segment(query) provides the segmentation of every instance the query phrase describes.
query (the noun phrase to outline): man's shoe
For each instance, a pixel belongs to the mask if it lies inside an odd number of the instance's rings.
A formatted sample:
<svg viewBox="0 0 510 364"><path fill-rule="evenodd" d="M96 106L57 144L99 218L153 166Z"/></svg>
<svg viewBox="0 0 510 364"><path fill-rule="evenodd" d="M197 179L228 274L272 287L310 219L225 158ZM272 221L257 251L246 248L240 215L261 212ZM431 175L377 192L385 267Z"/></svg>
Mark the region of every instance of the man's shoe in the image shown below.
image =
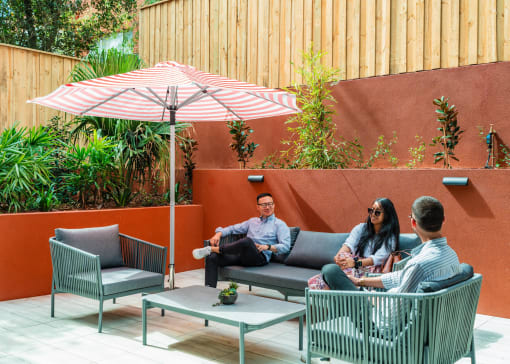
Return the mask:
<svg viewBox="0 0 510 364"><path fill-rule="evenodd" d="M211 254L211 248L210 246L206 246L208 247L194 249L192 252L194 258L198 260L203 258Z"/></svg>

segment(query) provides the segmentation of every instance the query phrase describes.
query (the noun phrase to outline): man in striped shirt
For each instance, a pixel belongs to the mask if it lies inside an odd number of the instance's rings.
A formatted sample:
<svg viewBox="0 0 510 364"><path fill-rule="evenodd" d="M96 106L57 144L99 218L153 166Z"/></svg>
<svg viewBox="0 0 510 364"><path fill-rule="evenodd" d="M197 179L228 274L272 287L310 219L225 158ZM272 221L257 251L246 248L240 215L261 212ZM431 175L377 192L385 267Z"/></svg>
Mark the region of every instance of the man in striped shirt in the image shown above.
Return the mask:
<svg viewBox="0 0 510 364"><path fill-rule="evenodd" d="M457 255L453 249L447 245L446 238L442 236L441 228L444 221L444 210L442 204L435 198L428 196L422 196L415 201L412 206L412 214L410 215L412 227L423 243L413 250L403 270L389 273L376 277L364 277L358 278L350 276L341 277L333 282L327 282L331 289L346 290L358 290L360 286L384 288L393 293L403 292L408 293L416 292L420 282L445 280L452 277L460 272L460 265Z"/></svg>

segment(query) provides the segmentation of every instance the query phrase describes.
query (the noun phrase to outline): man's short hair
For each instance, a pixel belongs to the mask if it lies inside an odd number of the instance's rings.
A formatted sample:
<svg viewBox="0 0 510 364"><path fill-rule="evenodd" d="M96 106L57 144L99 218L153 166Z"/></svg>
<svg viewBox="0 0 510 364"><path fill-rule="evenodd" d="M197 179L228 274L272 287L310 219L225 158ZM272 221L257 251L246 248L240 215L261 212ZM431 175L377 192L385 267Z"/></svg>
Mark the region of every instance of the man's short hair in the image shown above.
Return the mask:
<svg viewBox="0 0 510 364"><path fill-rule="evenodd" d="M261 198L265 197L269 197L273 198L273 196L269 193L262 193L258 195L257 198L257 204Z"/></svg>
<svg viewBox="0 0 510 364"><path fill-rule="evenodd" d="M435 198L428 196L422 196L415 200L412 206L412 211L415 219L419 226L424 230L428 232L436 232L441 229L444 218L444 209L441 203Z"/></svg>

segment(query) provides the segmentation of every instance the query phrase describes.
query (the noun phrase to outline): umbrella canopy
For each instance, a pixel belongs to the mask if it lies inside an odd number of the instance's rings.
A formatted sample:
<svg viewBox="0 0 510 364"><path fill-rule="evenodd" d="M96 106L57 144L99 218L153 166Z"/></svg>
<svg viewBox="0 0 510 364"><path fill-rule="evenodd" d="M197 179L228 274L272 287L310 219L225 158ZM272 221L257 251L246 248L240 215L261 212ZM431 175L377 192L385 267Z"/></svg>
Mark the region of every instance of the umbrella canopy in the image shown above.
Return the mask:
<svg viewBox="0 0 510 364"><path fill-rule="evenodd" d="M207 121L244 120L296 113L298 111L295 96L279 90L270 89L203 72L193 67L173 62L162 62L151 68L132 71L127 73L104 77L62 85L51 94L29 101L77 115L84 115L147 121L168 121L170 109L176 109L176 121Z"/></svg>
<svg viewBox="0 0 510 364"><path fill-rule="evenodd" d="M171 126L170 141L170 191L174 191L175 179L175 122L244 120L269 117L295 113L301 111L297 108L295 96L279 90L266 88L255 85L200 71L193 67L169 61L158 63L155 67L63 85L48 95L28 101L73 114L145 121L169 121ZM174 287L174 248L175 196L170 192L170 288Z"/></svg>

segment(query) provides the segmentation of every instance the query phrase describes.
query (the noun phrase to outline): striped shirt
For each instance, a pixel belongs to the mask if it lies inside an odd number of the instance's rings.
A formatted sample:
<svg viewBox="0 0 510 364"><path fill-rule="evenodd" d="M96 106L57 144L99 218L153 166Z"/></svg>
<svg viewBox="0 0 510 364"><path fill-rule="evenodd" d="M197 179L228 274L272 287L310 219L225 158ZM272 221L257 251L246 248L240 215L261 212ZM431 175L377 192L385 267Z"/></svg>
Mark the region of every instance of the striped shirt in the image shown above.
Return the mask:
<svg viewBox="0 0 510 364"><path fill-rule="evenodd" d="M460 272L460 264L457 255L453 249L447 245L447 239L444 237L425 242L416 248L411 252L412 256L407 263L404 269L399 271L388 273L381 276L384 287L391 293L412 293L416 292L420 283L428 281L438 281L450 278Z"/></svg>

